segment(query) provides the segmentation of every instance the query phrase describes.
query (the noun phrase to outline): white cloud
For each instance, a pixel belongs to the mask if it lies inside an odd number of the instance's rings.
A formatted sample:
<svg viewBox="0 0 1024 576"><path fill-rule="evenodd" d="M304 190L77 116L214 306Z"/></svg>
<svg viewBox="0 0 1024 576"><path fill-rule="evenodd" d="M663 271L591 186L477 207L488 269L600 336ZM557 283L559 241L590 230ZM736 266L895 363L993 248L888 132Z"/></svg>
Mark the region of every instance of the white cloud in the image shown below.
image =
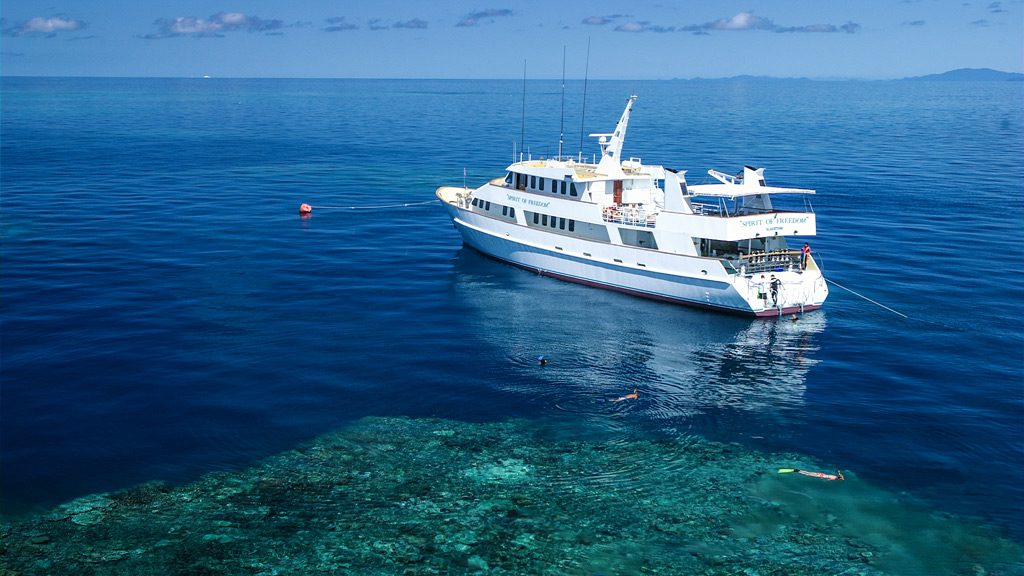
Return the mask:
<svg viewBox="0 0 1024 576"><path fill-rule="evenodd" d="M622 14L610 14L612 15L598 16L591 16L584 18L581 22L582 24L599 26L608 24L618 19L630 17L628 15Z"/></svg>
<svg viewBox="0 0 1024 576"><path fill-rule="evenodd" d="M704 25L710 29L719 30L743 30L766 29L771 29L774 25L771 20L762 17L756 16L751 12L741 12L728 19L721 19Z"/></svg>
<svg viewBox="0 0 1024 576"><path fill-rule="evenodd" d="M645 32L663 33L676 31L676 27L672 26L665 27L665 26L654 25L646 21L635 21L623 23L614 29L615 31L636 33Z"/></svg>
<svg viewBox="0 0 1024 576"><path fill-rule="evenodd" d="M346 22L346 16L339 16L337 17L332 17L325 19L329 26L325 27L324 30L330 32L338 32L358 29L360 26Z"/></svg>
<svg viewBox="0 0 1024 576"><path fill-rule="evenodd" d="M281 30L284 26L281 20L266 20L239 12L221 12L211 16L207 19L193 17L161 18L154 22L158 29L155 33L147 34L141 37L148 39L158 39L184 36L201 37L223 37L225 32L239 31L254 32L265 32L270 33Z"/></svg>
<svg viewBox="0 0 1024 576"><path fill-rule="evenodd" d="M52 37L61 32L66 32L79 30L85 27L86 23L82 21L60 16L53 16L49 17L35 17L23 22L21 22L12 27L3 30L3 34L9 36L37 35L41 36Z"/></svg>
<svg viewBox="0 0 1024 576"><path fill-rule="evenodd" d="M487 9L470 13L463 17L456 25L458 27L471 27L478 26L483 19L488 22L493 22L493 18L513 15L512 9Z"/></svg>
<svg viewBox="0 0 1024 576"><path fill-rule="evenodd" d="M682 26L678 30L691 32L695 34L708 34L713 31L747 31L758 30L771 31L779 33L832 33L839 32L854 33L860 30L861 26L854 22L847 22L841 25L827 24L815 24L796 26L783 26L775 24L771 19L756 15L752 12L745 11L728 18L723 18L701 24Z"/></svg>
<svg viewBox="0 0 1024 576"><path fill-rule="evenodd" d="M428 28L428 22L418 18L414 18L407 21L401 22L397 22L393 24L393 28L416 29L424 29Z"/></svg>

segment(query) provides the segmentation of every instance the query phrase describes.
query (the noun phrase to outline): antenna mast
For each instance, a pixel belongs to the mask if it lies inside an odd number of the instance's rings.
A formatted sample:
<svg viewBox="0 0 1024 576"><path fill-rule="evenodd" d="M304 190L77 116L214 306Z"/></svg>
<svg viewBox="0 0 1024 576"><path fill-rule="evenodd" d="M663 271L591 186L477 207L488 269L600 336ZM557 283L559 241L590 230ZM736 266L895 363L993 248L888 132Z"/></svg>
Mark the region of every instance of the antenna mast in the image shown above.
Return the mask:
<svg viewBox="0 0 1024 576"><path fill-rule="evenodd" d="M521 140L522 148L525 148L525 120L526 98L526 61L524 58L523 88L522 105L521 135Z"/></svg>
<svg viewBox="0 0 1024 576"><path fill-rule="evenodd" d="M564 104L565 82L565 64L566 46L563 44L563 64L562 73L561 96L561 108L560 129L558 155L558 160L562 160L562 149L564 133Z"/></svg>
<svg viewBox="0 0 1024 576"><path fill-rule="evenodd" d="M581 125L579 151L579 157L582 158L583 136L584 138L585 115L587 84L589 69L590 41L590 37L588 37L588 43L585 72L583 98L583 107L581 117Z"/></svg>

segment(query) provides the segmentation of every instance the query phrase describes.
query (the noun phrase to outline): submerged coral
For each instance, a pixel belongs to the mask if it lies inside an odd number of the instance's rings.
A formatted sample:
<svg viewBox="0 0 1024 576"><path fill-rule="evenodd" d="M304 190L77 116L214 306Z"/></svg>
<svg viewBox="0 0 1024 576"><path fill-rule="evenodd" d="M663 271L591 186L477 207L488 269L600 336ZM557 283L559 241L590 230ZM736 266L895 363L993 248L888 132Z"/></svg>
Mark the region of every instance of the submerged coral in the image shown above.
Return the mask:
<svg viewBox="0 0 1024 576"><path fill-rule="evenodd" d="M324 575L357 574L916 574L1022 574L1021 547L988 528L911 505L848 474L844 482L775 473L780 464L814 468L814 464L795 456L753 452L740 446L687 438L667 440L576 440L560 438L535 423L519 421L491 424L396 418L368 418L351 427L239 472L211 474L182 488L153 483L116 493L80 498L43 515L6 523L0 532L0 574L171 574Z"/></svg>

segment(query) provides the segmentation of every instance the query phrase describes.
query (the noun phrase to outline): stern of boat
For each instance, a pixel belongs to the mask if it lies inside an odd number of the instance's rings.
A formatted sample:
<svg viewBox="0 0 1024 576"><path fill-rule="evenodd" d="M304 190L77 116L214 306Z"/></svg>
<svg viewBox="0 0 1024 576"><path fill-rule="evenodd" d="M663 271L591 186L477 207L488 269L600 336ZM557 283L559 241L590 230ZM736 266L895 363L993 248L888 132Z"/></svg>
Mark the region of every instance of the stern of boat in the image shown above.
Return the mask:
<svg viewBox="0 0 1024 576"><path fill-rule="evenodd" d="M736 288L746 301L754 315L761 317L769 317L800 313L820 308L829 295L828 285L821 271L812 257L808 257L806 267L802 270L799 264L792 261L778 263L766 262L740 274L735 283ZM771 283L773 275L779 282L776 298L773 298Z"/></svg>

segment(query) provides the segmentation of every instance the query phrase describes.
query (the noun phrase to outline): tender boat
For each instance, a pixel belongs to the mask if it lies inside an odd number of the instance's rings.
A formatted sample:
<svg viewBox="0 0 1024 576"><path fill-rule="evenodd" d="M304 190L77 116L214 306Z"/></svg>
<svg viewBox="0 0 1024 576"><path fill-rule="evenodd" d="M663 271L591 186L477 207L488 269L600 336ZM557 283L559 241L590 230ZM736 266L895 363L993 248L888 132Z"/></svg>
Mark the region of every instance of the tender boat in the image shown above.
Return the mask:
<svg viewBox="0 0 1024 576"><path fill-rule="evenodd" d="M465 244L493 258L554 278L669 302L755 316L777 316L819 309L829 294L827 284L807 245L792 250L787 236L814 237L817 223L809 199L814 190L767 186L763 169L746 166L736 176L708 170L715 183L687 185L684 172L642 163L638 158L621 159L622 147L635 97L631 95L613 133L590 135L599 138L600 160L589 163L574 158L521 159L507 167L506 174L476 188L442 186L436 190Z"/></svg>

